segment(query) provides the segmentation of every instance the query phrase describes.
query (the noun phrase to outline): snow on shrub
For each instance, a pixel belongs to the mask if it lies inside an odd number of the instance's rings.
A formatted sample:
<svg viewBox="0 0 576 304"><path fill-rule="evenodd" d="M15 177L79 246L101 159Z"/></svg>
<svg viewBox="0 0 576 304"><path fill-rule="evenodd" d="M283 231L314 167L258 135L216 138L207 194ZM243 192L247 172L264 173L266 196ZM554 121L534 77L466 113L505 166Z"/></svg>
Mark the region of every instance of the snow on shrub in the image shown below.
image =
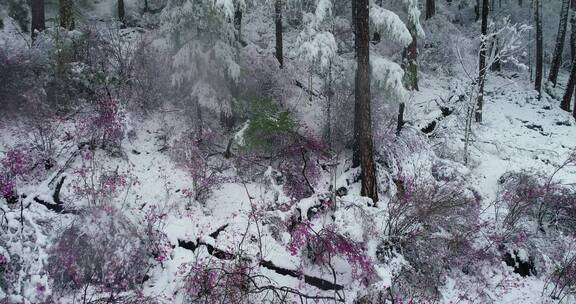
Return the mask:
<svg viewBox="0 0 576 304"><path fill-rule="evenodd" d="M149 241L145 234L138 230L137 226L118 209L110 205L87 208L68 228L60 233L50 251L47 268L56 288L62 291L68 290L77 291L84 288L93 288L94 293L105 293L111 295L124 291L137 289L144 280L147 272L154 263L148 252Z"/></svg>
<svg viewBox="0 0 576 304"><path fill-rule="evenodd" d="M106 204L113 201L120 193L127 191L134 185L138 184L137 178L128 172L122 172L117 168L113 170L104 167L100 161L96 159L93 151L91 151L85 146L80 152L82 160L82 165L73 171L74 180L71 184L74 196L77 200L86 202L90 205L94 206L99 205Z"/></svg>
<svg viewBox="0 0 576 304"><path fill-rule="evenodd" d="M204 303L208 304L215 303L249 303L248 298L252 284L249 265L237 261L230 262L215 260L200 260L186 267L182 267L180 271L185 274L184 283L185 281L184 289L187 300L191 303Z"/></svg>
<svg viewBox="0 0 576 304"><path fill-rule="evenodd" d="M352 277L359 279L369 279L374 273L373 265L371 259L365 254L365 250L362 244L354 241L347 237L338 233L333 225L328 225L316 231L312 227L310 222L301 222L294 227L291 232L291 239L287 246L288 250L293 256L303 252L309 260L318 265L329 267L333 267L333 259L337 257L344 258L352 269Z"/></svg>
<svg viewBox="0 0 576 304"><path fill-rule="evenodd" d="M216 134L210 130L203 129L203 134L196 138L192 134L183 136L172 144L171 155L176 162L192 179L192 187L184 192L185 196L196 201L203 202L208 198L212 191L217 189L225 183L231 182L235 180L224 172L230 167L225 161L216 157L217 153L211 150L215 142Z"/></svg>
<svg viewBox="0 0 576 304"><path fill-rule="evenodd" d="M552 180L553 176L547 176L543 173L539 172L534 172L522 171L520 172L511 172L505 173L499 180L500 186L499 196L500 200L504 205L506 209L506 214L503 221L504 227L512 234L516 234L523 230L526 233L532 233L536 230L529 226L535 225L542 231L546 231L550 229L555 229L570 232L574 232L576 228L576 189L572 186L566 186Z"/></svg>
<svg viewBox="0 0 576 304"><path fill-rule="evenodd" d="M388 205L388 216L385 230L386 238L378 247L377 254L380 261L385 263L400 255L408 264L393 282L395 290L409 298L436 299L440 296L439 289L445 283L447 278L455 273L482 280L480 267L493 258L493 252L481 245L477 244L478 234L483 225L480 221L480 198L475 192L460 182L442 182L430 179L408 175L400 175L396 180L397 192Z"/></svg>
<svg viewBox="0 0 576 304"><path fill-rule="evenodd" d="M0 195L8 200L14 200L17 195L17 183L28 178L35 166L35 155L24 145L17 145L4 153L4 155L0 161Z"/></svg>
<svg viewBox="0 0 576 304"><path fill-rule="evenodd" d="M302 137L296 134L297 138L294 142L286 146L281 153L282 157L280 159L279 170L282 174L284 181L283 188L285 193L290 197L297 200L307 197L314 193L314 188L320 179L321 169L319 161L325 158L325 147L321 141L312 136Z"/></svg>

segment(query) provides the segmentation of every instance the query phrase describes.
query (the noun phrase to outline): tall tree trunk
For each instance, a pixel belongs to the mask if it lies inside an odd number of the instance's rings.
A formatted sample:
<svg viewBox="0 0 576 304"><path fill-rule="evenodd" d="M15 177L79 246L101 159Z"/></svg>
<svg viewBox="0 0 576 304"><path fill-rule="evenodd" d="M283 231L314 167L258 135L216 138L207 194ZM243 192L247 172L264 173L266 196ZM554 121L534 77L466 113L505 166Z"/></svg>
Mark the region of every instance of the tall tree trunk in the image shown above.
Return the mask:
<svg viewBox="0 0 576 304"><path fill-rule="evenodd" d="M553 83L555 87L557 83L557 79L559 71L561 65L567 26L569 6L569 0L563 0L562 5L559 24L554 53L550 70L548 81Z"/></svg>
<svg viewBox="0 0 576 304"><path fill-rule="evenodd" d="M481 0L476 0L476 3L474 7L475 15L475 20L477 21L479 20L481 16L480 11L480 6Z"/></svg>
<svg viewBox="0 0 576 304"><path fill-rule="evenodd" d="M425 19L427 20L433 17L436 13L435 0L426 0L426 4Z"/></svg>
<svg viewBox="0 0 576 304"><path fill-rule="evenodd" d="M570 44L571 54L571 58L573 61L575 57L576 59L576 0L571 0L570 9L570 17L571 31Z"/></svg>
<svg viewBox="0 0 576 304"><path fill-rule="evenodd" d="M125 20L125 11L124 0L117 0L117 7L118 19L120 23L121 28L125 28L126 27Z"/></svg>
<svg viewBox="0 0 576 304"><path fill-rule="evenodd" d="M481 29L482 39L480 48L479 61L479 85L477 102L475 112L475 121L478 123L482 122L482 114L484 98L484 90L486 75L486 65L487 43L486 45L488 23L489 5L489 0L483 0Z"/></svg>
<svg viewBox="0 0 576 304"><path fill-rule="evenodd" d="M75 24L74 20L73 7L73 0L59 0L59 8L60 26L68 30L73 30Z"/></svg>
<svg viewBox="0 0 576 304"><path fill-rule="evenodd" d="M563 98L560 106L562 110L569 111L570 109L570 105L572 97L574 94L576 83L576 60L575 58L572 62L572 66L570 75L569 79Z"/></svg>
<svg viewBox="0 0 576 304"><path fill-rule="evenodd" d="M411 24L409 27L412 38L412 41L409 46L405 49L404 54L405 65L404 68L405 72L404 77L404 83L405 87L409 90L419 90L418 83L418 68L417 57L418 53L417 44L417 33L416 26Z"/></svg>
<svg viewBox="0 0 576 304"><path fill-rule="evenodd" d="M397 123L396 134L397 136L401 134L400 133L405 123L404 119L405 103L400 103L399 105L399 109L397 119Z"/></svg>
<svg viewBox="0 0 576 304"><path fill-rule="evenodd" d="M243 13L242 9L239 4L237 6L234 15L234 23L236 39L240 44L244 46L246 45L244 41L242 39L242 25Z"/></svg>
<svg viewBox="0 0 576 304"><path fill-rule="evenodd" d="M518 0L518 4L521 8L523 5L523 0Z"/></svg>
<svg viewBox="0 0 576 304"><path fill-rule="evenodd" d="M32 17L31 28L31 36L34 41L37 33L42 32L45 28L45 13L44 0L31 0L31 13Z"/></svg>
<svg viewBox="0 0 576 304"><path fill-rule="evenodd" d="M542 89L543 67L543 40L542 17L542 9L541 0L534 0L535 12L536 34L536 60L535 83L535 89L538 93L538 98L540 98Z"/></svg>
<svg viewBox="0 0 576 304"><path fill-rule="evenodd" d="M283 42L282 11L282 0L275 0L275 28L276 36L275 34L276 40L276 54L275 54L277 59L280 64L280 68L283 68Z"/></svg>
<svg viewBox="0 0 576 304"><path fill-rule="evenodd" d="M370 40L369 29L369 0L353 0L355 3L355 40L357 67L356 72L355 95L356 110L355 117L355 125L357 128L355 131L356 139L358 148L356 152L360 161L361 175L362 182L361 191L361 195L372 198L373 202L378 202L378 197L375 167L373 153L373 147L371 123L371 104L370 81L370 61L369 44Z"/></svg>

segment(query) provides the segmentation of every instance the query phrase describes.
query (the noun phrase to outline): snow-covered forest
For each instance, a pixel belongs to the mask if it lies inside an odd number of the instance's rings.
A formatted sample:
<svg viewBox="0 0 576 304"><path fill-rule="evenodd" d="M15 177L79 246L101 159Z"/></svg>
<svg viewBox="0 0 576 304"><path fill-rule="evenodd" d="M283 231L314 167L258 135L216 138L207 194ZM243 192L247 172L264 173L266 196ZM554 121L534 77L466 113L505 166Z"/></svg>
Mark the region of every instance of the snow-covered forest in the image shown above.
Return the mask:
<svg viewBox="0 0 576 304"><path fill-rule="evenodd" d="M576 0L0 0L0 304L59 303L204 303L353 303L357 304L478 303L576 303Z"/></svg>

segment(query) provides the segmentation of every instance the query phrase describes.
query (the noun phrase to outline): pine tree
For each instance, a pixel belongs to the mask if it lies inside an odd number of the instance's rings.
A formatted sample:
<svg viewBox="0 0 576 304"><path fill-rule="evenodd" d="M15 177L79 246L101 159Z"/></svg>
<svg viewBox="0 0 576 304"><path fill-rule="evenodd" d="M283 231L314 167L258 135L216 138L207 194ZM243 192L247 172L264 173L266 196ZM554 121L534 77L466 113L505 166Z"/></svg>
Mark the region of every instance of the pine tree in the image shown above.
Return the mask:
<svg viewBox="0 0 576 304"><path fill-rule="evenodd" d="M569 0L562 0L562 4L559 24L554 53L550 70L549 75L548 81L551 82L555 86L557 83L557 79L560 67L562 61L562 57L567 27L568 16L569 6Z"/></svg>
<svg viewBox="0 0 576 304"><path fill-rule="evenodd" d="M536 59L535 82L535 89L538 93L538 98L540 98L542 89L543 67L543 47L542 8L541 0L534 0L534 11L536 30Z"/></svg>
<svg viewBox="0 0 576 304"><path fill-rule="evenodd" d="M570 43L571 55L572 61L576 56L576 0L571 0L570 9L570 18L571 30Z"/></svg>
<svg viewBox="0 0 576 304"><path fill-rule="evenodd" d="M369 5L370 0L353 0L353 18L355 33L355 50L357 62L355 84L355 130L356 148L354 152L357 156L360 163L361 173L361 195L369 197L376 203L378 200L375 166L373 154L373 144L371 124L371 105L370 82L370 53L369 44L370 40L369 25L370 10Z"/></svg>
<svg viewBox="0 0 576 304"><path fill-rule="evenodd" d="M65 29L69 30L73 30L75 25L73 9L74 9L73 0L59 0L59 10L60 26Z"/></svg>
<svg viewBox="0 0 576 304"><path fill-rule="evenodd" d="M31 0L31 13L32 17L31 28L31 36L33 40L36 37L37 33L42 32L45 28L45 11L44 0Z"/></svg>
<svg viewBox="0 0 576 304"><path fill-rule="evenodd" d="M121 28L125 28L126 27L125 20L125 11L124 0L117 0L117 9L118 19L120 23Z"/></svg>
<svg viewBox="0 0 576 304"><path fill-rule="evenodd" d="M239 80L240 74L240 67L236 61L238 56L237 52L238 42L236 38L237 33L233 21L237 6L244 8L245 4L243 0L214 1L210 0L169 0L162 13L162 30L169 38L173 51L173 63L174 73L172 77L173 84L187 91L191 102L198 113L203 108L217 116L227 128L232 120L232 111L233 89ZM207 121L206 116L201 112L196 115Z"/></svg>
<svg viewBox="0 0 576 304"><path fill-rule="evenodd" d="M481 42L479 58L479 80L478 78L479 85L478 92L477 103L475 111L475 121L479 123L482 122L482 116L484 97L484 90L486 74L487 45L486 42L487 38L489 6L489 0L483 0L482 11L481 36Z"/></svg>
<svg viewBox="0 0 576 304"><path fill-rule="evenodd" d="M282 0L275 0L275 38L276 42L275 47L275 55L280 65L280 68L283 68L284 64L283 55L283 42L282 11Z"/></svg>
<svg viewBox="0 0 576 304"><path fill-rule="evenodd" d="M560 107L561 109L566 111L570 111L570 105L573 94L574 95L576 84L576 59L574 59L572 63L572 66L570 75L569 79Z"/></svg>
<svg viewBox="0 0 576 304"><path fill-rule="evenodd" d="M425 36L419 20L420 16L420 12L418 8L418 0L405 0L405 5L407 9L408 17L408 27L412 40L404 52L404 65L405 69L404 81L405 85L408 90L419 90L418 83L418 64L417 60L418 52L418 36Z"/></svg>
<svg viewBox="0 0 576 304"><path fill-rule="evenodd" d="M425 19L427 20L433 17L436 13L435 0L426 0L426 10Z"/></svg>

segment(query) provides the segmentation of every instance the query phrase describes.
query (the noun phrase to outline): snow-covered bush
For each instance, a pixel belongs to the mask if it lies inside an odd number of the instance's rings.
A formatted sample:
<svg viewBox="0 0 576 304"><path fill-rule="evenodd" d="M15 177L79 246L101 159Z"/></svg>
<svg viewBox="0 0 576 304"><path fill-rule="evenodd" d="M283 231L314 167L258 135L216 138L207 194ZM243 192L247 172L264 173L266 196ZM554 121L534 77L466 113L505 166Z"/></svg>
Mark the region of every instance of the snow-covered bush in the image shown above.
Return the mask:
<svg viewBox="0 0 576 304"><path fill-rule="evenodd" d="M543 173L522 171L520 172L510 172L503 175L500 179L501 187L499 195L501 202L505 205L506 211L503 221L504 228L511 234L522 232L529 234L535 233L539 230L545 232L551 229L572 233L576 230L576 189L571 186L567 186L552 180L553 176L548 176Z"/></svg>
<svg viewBox="0 0 576 304"><path fill-rule="evenodd" d="M171 156L184 171L188 173L192 180L191 188L185 191L185 195L192 200L203 202L208 198L212 191L217 189L223 184L234 180L224 172L230 167L223 159L217 157L219 153L214 153L213 149L216 138L216 134L210 130L203 128L201 135L188 134L174 141L171 150Z"/></svg>
<svg viewBox="0 0 576 304"><path fill-rule="evenodd" d="M313 263L325 267L332 268L336 257L342 258L352 267L352 276L366 284L374 273L372 261L366 254L363 244L357 242L337 232L334 226L328 225L316 231L309 222L301 222L294 227L291 232L291 239L287 246L289 251L293 256L302 253Z"/></svg>
<svg viewBox="0 0 576 304"><path fill-rule="evenodd" d="M401 175L396 179L397 193L388 204L388 215L385 233L388 238L379 246L377 255L382 262L390 261L399 255L405 259L408 265L394 281L394 288L402 297L433 300L440 296L439 289L451 274L457 273L481 279L481 265L493 258L493 252L476 243L477 233L481 227L480 216L480 198L475 192L457 181L441 181L408 175Z"/></svg>
<svg viewBox="0 0 576 304"><path fill-rule="evenodd" d="M185 276L185 284L184 289L187 299L191 303L205 303L209 304L216 303L248 303L248 301L253 282L250 273L250 267L240 262L230 262L214 260L202 260L190 265L188 272Z"/></svg>
<svg viewBox="0 0 576 304"><path fill-rule="evenodd" d="M2 158L0 158L0 196L4 198L9 202L15 202L19 194L17 190L18 185L20 182L30 180L32 174L34 169L37 165L38 157L30 149L30 148L24 145L18 145L5 152Z"/></svg>
<svg viewBox="0 0 576 304"><path fill-rule="evenodd" d="M50 250L47 268L56 288L63 293L67 291L78 292L83 289L95 294L103 294L113 298L120 292L130 290L137 290L144 280L147 272L154 263L149 251L149 241L144 233L119 209L111 204L106 204L99 206L87 208L72 224L59 234Z"/></svg>

